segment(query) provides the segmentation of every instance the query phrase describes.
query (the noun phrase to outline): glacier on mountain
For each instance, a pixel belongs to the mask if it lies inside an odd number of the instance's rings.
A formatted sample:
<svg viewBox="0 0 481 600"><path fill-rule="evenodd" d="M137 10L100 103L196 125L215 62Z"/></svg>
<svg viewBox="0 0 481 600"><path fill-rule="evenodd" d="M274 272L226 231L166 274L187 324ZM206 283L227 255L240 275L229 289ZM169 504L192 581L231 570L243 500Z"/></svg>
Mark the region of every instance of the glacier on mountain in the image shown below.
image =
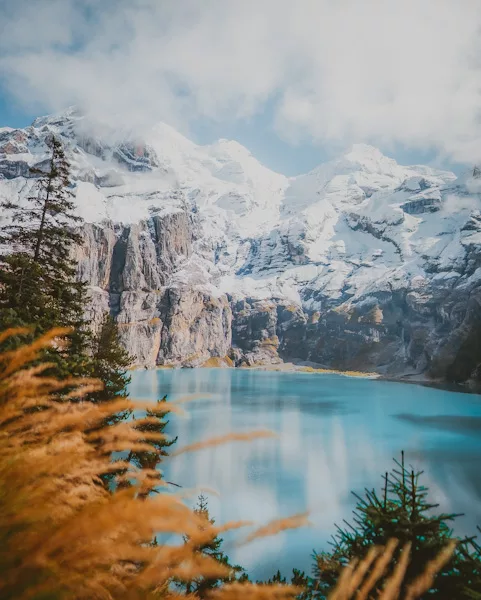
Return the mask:
<svg viewBox="0 0 481 600"><path fill-rule="evenodd" d="M62 114L40 118L25 129L0 128L0 198L25 200L33 184L28 167L45 165L48 158L45 138L52 133L63 139L71 165L78 212L86 220L82 230L84 243L76 249L80 277L88 281L91 292L90 314L95 323L106 309L117 317L125 344L140 365L259 364L294 359L342 369L374 370L386 374L422 374L461 381L478 376L481 352L476 341L481 331L481 179L475 174L459 179L454 174L424 166L402 166L369 145L357 144L339 158L322 165L307 174L289 178L265 168L239 143L222 139L208 146L198 146L170 127L160 123L140 139L131 132L112 132L71 109Z"/></svg>

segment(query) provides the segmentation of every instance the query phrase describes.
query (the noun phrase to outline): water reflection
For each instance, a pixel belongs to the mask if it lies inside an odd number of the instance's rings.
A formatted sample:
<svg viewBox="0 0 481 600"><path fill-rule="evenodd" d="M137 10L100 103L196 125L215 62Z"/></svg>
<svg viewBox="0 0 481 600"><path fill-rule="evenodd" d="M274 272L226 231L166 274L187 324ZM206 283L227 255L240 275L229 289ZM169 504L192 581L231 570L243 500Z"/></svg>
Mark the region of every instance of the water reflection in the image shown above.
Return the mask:
<svg viewBox="0 0 481 600"><path fill-rule="evenodd" d="M400 419L422 427L431 427L436 428L442 431L447 431L477 435L481 434L481 417L470 416L448 415L421 416L413 414L402 414L394 415Z"/></svg>
<svg viewBox="0 0 481 600"><path fill-rule="evenodd" d="M290 531L230 551L231 557L249 569L254 577L270 576L279 568L286 571L293 567L310 570L312 549L325 549L327 540L335 531L334 524L350 518L354 500L350 492L381 486L383 472L391 467L393 458L404 448L407 460L426 471L425 480L441 510L459 512L466 511L468 516L457 525L460 533L473 533L475 522L481 522L481 482L477 467L481 453L481 440L461 425L481 416L481 397L393 383L351 379L327 375L288 374L230 370L135 371L131 387L132 396L140 398L156 398L168 393L169 399L198 394L203 398L186 405L190 418L171 417L170 434L179 436L178 446L226 433L267 427L279 433L279 440L259 439L246 443L234 443L174 457L169 463L168 478L186 488L204 485L216 489L220 497L209 496L209 507L218 522L246 519L262 523L272 519L309 510L314 527L309 530Z"/></svg>

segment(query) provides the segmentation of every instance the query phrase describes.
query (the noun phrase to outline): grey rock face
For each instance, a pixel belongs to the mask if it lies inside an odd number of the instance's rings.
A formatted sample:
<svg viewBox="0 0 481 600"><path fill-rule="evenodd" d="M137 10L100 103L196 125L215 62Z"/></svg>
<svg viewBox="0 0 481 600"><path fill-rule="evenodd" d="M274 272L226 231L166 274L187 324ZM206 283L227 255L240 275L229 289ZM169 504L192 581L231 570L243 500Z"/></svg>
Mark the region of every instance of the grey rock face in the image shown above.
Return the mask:
<svg viewBox="0 0 481 600"><path fill-rule="evenodd" d="M212 357L226 357L231 346L231 311L226 296L217 297L188 287L178 287L170 281L175 269L190 257L192 250L192 232L190 219L185 213L179 212L163 216L157 215L147 221L124 227L115 227L108 223L103 226L87 224L82 229L83 244L76 251L79 278L89 283L91 300L88 315L95 325L99 323L104 312L109 311L117 317L122 341L126 348L135 358L137 364L151 367L157 364L176 366L199 366Z"/></svg>
<svg viewBox="0 0 481 600"><path fill-rule="evenodd" d="M137 224L128 226L87 224L82 228L83 244L77 250L79 277L89 282L91 289L90 315L95 325L107 309L116 316L124 344L139 365L151 367L156 365L193 367L202 365L213 357L230 357L236 366L279 363L283 360L301 360L341 369L375 371L389 375L426 373L435 377L463 381L477 374L481 360L478 337L481 332L481 249L476 237L481 231L481 214L474 212L462 229L464 254L453 265L458 271L443 272L434 261L432 278L394 289L377 290L355 300L343 295L337 300L305 287L305 298L314 297L323 310L308 311L281 298L262 300L208 292L176 281L176 274L193 256L193 245L199 234L195 215L180 210L166 215L158 214ZM373 229L369 233L384 236L385 232L374 224L358 221L352 226Z"/></svg>
<svg viewBox="0 0 481 600"><path fill-rule="evenodd" d="M407 213L412 215L417 214L421 214L427 212L436 212L440 210L441 206L441 199L438 194L438 197L435 196L428 198L425 197L417 199L413 199L401 205L402 210Z"/></svg>
<svg viewBox="0 0 481 600"><path fill-rule="evenodd" d="M161 313L164 317L161 338L161 347L158 357L158 364L169 365L199 366L212 357L218 357L223 358L227 356L231 345L231 329L232 315L226 296L217 298L189 288L168 288L161 304Z"/></svg>
<svg viewBox="0 0 481 600"><path fill-rule="evenodd" d="M458 284L462 277L453 273L448 277L441 277L415 289L403 289L384 294L376 294L356 303L346 303L304 321L302 314L296 315L295 323L287 325L282 341L282 356L313 362L345 370L375 371L385 375L414 374L424 373L435 378L447 379L460 382L478 376L481 354L479 339L481 332L481 293L479 285L480 269L472 279Z"/></svg>
<svg viewBox="0 0 481 600"><path fill-rule="evenodd" d="M266 301L248 298L232 302L233 327L232 336L232 347L238 351L231 354L236 366L246 365L251 366L257 364L273 364L281 362L278 352L279 342L277 334L277 307L275 301Z"/></svg>
<svg viewBox="0 0 481 600"><path fill-rule="evenodd" d="M9 179L13 179L17 177L29 177L29 167L26 162L22 161L8 160L10 161L0 161L0 178Z"/></svg>
<svg viewBox="0 0 481 600"><path fill-rule="evenodd" d="M305 174L290 179L264 168L241 145L224 140L209 146L197 146L167 126L157 125L142 141L87 121L78 111L69 110L62 115L40 118L25 130L0 129L0 198L16 198L23 203L31 192L29 165L41 168L48 164L47 138L53 134L62 138L72 165L72 178L80 211L87 222L81 230L83 242L75 251L79 277L90 285L89 317L96 329L105 311L110 311L119 323L122 340L138 365L196 366L229 356L236 365L251 365L295 359L337 368L375 371L387 374L427 374L461 381L481 375L481 291L481 188L479 172L457 180L453 174L422 166L402 167L370 146L355 145L348 153ZM1 225L9 216L0 214Z"/></svg>
<svg viewBox="0 0 481 600"><path fill-rule="evenodd" d="M136 145L131 143L129 144L125 143L117 146L113 151L113 156L118 162L126 167L130 172L145 172L150 171L154 168L159 166L158 160L153 150L149 147L143 144Z"/></svg>
<svg viewBox="0 0 481 600"><path fill-rule="evenodd" d="M92 224L86 224L81 228L82 244L77 248L75 257L78 264L78 276L80 280L88 282L90 286L108 290L111 273L113 251L117 241L115 231L111 225L100 226Z"/></svg>

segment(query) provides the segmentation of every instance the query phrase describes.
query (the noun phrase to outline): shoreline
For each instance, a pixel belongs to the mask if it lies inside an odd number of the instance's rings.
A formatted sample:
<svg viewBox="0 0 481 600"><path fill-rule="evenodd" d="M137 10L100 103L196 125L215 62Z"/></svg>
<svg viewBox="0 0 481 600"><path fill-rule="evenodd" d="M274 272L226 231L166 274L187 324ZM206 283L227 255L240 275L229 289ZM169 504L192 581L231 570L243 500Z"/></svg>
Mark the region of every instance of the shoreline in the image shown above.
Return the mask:
<svg viewBox="0 0 481 600"><path fill-rule="evenodd" d="M469 381L465 383L457 383L445 381L438 379L428 379L421 374L419 375L405 375L397 377L393 376L381 376L381 380L422 386L447 391L477 395L481 395L481 383Z"/></svg>
<svg viewBox="0 0 481 600"><path fill-rule="evenodd" d="M247 366L234 367L225 363L219 364L206 364L195 367L187 367L175 365L158 365L150 369L138 366L133 366L130 370L134 371L139 370L157 370L210 368L211 369L231 369L251 371L266 371L284 373L329 374L353 378L366 379L375 379L380 381L384 381L416 385L442 390L468 394L481 395L481 384L476 382L468 382L461 384L447 382L440 379L430 379L421 373L405 374L397 376L387 375L374 372L367 372L351 370L342 370L325 367L312 363L304 363L282 362L281 363Z"/></svg>
<svg viewBox="0 0 481 600"><path fill-rule="evenodd" d="M366 372L350 370L344 371L330 368L298 364L288 362L290 363L283 363L267 365L259 365L240 367L233 367L242 370L249 370L268 371L290 373L327 374L332 374L356 378L377 379L382 378L380 374L373 372Z"/></svg>
<svg viewBox="0 0 481 600"><path fill-rule="evenodd" d="M236 367L243 369L285 372L289 373L296 372L315 374L332 374L355 378L368 379L416 385L442 390L468 394L481 395L481 384L472 382L467 382L466 384L446 382L440 379L430 379L422 374L407 374L396 376L386 375L379 373L347 370L345 371L323 367L315 367L292 363L282 363L282 365L263 365L248 367Z"/></svg>

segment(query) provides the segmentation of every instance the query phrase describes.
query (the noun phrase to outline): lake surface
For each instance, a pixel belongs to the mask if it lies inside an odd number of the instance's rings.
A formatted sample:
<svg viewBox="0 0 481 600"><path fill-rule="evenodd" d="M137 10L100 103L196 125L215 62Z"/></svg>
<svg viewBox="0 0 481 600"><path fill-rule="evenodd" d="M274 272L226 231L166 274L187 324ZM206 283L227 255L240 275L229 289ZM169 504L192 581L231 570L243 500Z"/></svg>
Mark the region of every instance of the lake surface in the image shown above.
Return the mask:
<svg viewBox="0 0 481 600"><path fill-rule="evenodd" d="M220 497L207 493L210 512L218 524L231 520L252 520L261 523L308 510L313 527L287 532L240 547L233 546L233 536L225 535L225 548L231 558L246 568L254 578L270 577L279 567L286 575L294 567L311 572L313 550L329 549L328 541L344 518L350 521L354 500L351 491L362 492L365 487L381 489L383 475L404 448L408 463L425 471L423 482L430 488L431 500L440 504L439 510L466 514L455 521L455 533L474 534L476 524L481 525L481 396L406 384L323 374L285 373L227 369L133 371L130 392L133 398L154 400L166 394L170 400L197 394L200 398L185 405L189 418L171 415L168 434L179 436L177 447L230 432L269 428L279 434L279 439L260 439L183 454L168 460L167 479L187 488L203 485L216 490ZM251 530L234 533L239 540Z"/></svg>

